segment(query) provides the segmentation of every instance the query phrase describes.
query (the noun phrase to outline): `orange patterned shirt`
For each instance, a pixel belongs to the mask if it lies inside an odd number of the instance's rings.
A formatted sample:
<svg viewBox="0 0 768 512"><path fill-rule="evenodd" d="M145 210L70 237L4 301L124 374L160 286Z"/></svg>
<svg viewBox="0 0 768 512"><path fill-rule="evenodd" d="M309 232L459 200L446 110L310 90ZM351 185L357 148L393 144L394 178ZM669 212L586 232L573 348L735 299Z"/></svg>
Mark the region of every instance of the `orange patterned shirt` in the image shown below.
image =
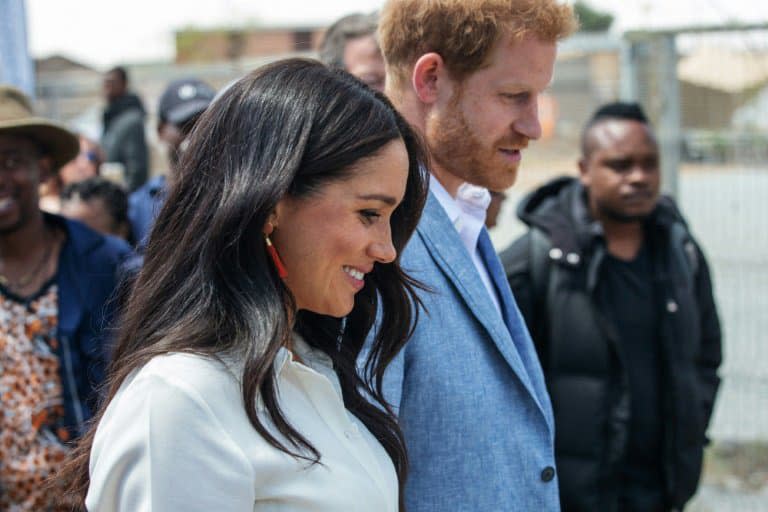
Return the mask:
<svg viewBox="0 0 768 512"><path fill-rule="evenodd" d="M59 375L59 359L55 353L57 348L56 331L58 315L57 285L50 281L34 298L27 300L17 297L0 287L0 399L2 403L0 410L0 510L17 512L52 510L50 497L43 494L42 482L51 475L66 457L68 435L63 426L64 411L61 381Z"/></svg>

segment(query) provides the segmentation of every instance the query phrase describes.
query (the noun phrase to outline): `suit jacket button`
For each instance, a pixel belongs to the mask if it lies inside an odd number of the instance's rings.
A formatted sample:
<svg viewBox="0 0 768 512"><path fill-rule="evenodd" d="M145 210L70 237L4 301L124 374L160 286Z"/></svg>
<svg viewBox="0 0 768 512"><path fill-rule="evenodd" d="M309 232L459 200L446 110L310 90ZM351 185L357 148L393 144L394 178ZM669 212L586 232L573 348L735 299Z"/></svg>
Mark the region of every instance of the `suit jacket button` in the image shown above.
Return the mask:
<svg viewBox="0 0 768 512"><path fill-rule="evenodd" d="M552 466L547 466L541 473L541 477L542 481L547 482L549 482L553 480L555 476L555 470Z"/></svg>

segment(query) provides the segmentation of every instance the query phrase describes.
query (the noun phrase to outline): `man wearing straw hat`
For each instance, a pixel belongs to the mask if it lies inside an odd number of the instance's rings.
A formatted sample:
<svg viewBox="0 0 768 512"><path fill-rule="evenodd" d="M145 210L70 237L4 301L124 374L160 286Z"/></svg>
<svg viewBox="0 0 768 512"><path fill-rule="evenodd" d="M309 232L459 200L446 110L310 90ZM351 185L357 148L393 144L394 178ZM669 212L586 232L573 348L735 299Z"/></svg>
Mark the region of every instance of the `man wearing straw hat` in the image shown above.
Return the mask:
<svg viewBox="0 0 768 512"><path fill-rule="evenodd" d="M38 206L38 186L79 152L78 138L52 121L34 116L29 99L17 89L0 84L0 394L3 404L0 414L0 510L50 510L51 503L41 490L43 480L50 476L66 455L68 443L80 434L93 409L95 396L94 389L102 381L106 356L105 329L113 315L113 301L109 300L117 286L119 266L131 252L122 240L100 235L81 224L42 212Z"/></svg>

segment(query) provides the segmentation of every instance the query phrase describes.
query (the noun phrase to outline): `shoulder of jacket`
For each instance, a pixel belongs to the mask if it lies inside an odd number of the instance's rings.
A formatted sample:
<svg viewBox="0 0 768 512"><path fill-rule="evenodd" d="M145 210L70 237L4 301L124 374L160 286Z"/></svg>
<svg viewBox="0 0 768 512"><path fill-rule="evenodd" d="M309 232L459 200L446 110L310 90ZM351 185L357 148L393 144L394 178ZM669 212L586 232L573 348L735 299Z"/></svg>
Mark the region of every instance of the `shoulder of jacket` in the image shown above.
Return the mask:
<svg viewBox="0 0 768 512"><path fill-rule="evenodd" d="M670 245L671 249L681 256L692 276L697 276L700 264L699 260L700 256L698 245L685 223L682 220L673 222L669 228Z"/></svg>
<svg viewBox="0 0 768 512"><path fill-rule="evenodd" d="M83 266L88 268L99 267L103 265L116 267L129 259L133 252L128 242L113 236L100 234L77 222L66 220L66 226L69 243L65 245L65 250L70 252L74 265Z"/></svg>

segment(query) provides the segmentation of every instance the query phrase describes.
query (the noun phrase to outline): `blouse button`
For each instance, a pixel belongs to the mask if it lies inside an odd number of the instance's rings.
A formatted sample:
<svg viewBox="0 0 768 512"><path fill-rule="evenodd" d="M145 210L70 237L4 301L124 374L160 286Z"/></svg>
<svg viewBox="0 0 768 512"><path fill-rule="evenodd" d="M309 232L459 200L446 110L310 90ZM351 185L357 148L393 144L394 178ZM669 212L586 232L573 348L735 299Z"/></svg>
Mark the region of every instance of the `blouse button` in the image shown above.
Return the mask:
<svg viewBox="0 0 768 512"><path fill-rule="evenodd" d="M352 424L349 429L344 432L345 436L347 439L352 440L356 438L359 434L359 430L357 426L358 425Z"/></svg>

